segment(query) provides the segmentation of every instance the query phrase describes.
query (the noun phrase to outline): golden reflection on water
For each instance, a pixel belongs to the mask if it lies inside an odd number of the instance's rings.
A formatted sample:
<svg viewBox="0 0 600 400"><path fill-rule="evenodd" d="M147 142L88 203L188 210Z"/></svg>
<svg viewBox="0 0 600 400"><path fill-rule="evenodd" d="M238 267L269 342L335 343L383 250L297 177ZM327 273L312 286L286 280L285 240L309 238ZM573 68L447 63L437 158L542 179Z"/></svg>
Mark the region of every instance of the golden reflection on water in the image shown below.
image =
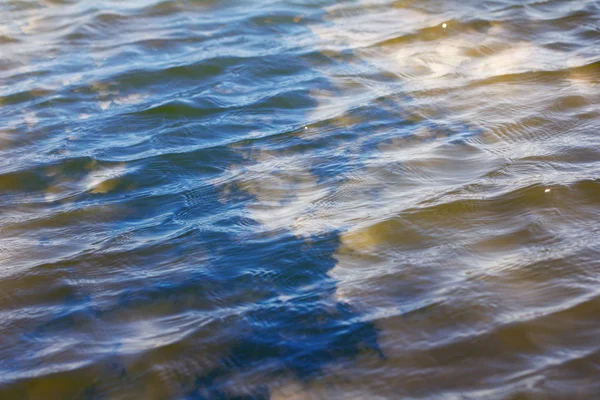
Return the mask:
<svg viewBox="0 0 600 400"><path fill-rule="evenodd" d="M329 12L329 25L311 25L312 32L322 41L325 55L335 49L352 48L356 64L364 63L393 75L409 97L388 102L390 115L416 120L429 119L452 129L453 123L463 131L452 134L475 133L453 143L440 127L420 127L405 137L381 143L359 174L350 174L339 184L322 186L310 172L312 159L301 155L251 153L250 182L239 185L259 200L248 209L253 218L272 230L291 229L296 235L305 237L329 230L342 230L341 245L335 256L339 263L329 273L337 282L335 298L368 315L380 332L379 344L396 376L383 377L380 362L367 357L328 372L316 384L293 381L278 386L272 393L273 399L338 398L390 398L402 393L419 393L433 378L437 387L450 387L458 375L465 385L475 384L492 370L509 372L519 361L498 355L502 348L522 354L541 354L568 338L575 325L562 324L562 310L583 307L597 295L576 288L547 286L550 278L542 269L565 268L579 250L556 240L566 220L582 221L586 212L576 207L582 184L580 179L597 179L596 172L558 171L526 161L536 157L548 160L564 158L573 135L587 121L572 116L576 112L597 114L599 98L597 66L586 68L590 61L537 43L514 39L514 23L497 21L466 24L406 8L397 1L393 10L367 2L360 6L335 5ZM363 123L351 111L359 105L394 92L395 87L364 87L357 74L345 80L330 75L331 82L338 82L336 97L314 93L320 104L308 119L318 121L332 115L329 130ZM404 310L396 306L399 293L430 285L420 309ZM559 367L561 357L548 356L539 369ZM438 316L419 321L419 312L436 306ZM309 127L297 134L309 140L324 132ZM350 378L352 371L374 371L372 385L367 372L357 381ZM346 143L347 148L335 148L339 153L361 147L359 143ZM417 364L424 372L413 377L408 373ZM493 391L473 391L471 396L491 396ZM548 207L559 201L565 208L559 212ZM533 388L544 383L531 372ZM572 391L575 398L584 398L589 391ZM471 369L473 361L480 366L480 373ZM585 241L581 251L598 240ZM581 227L582 238L592 227ZM453 372L440 373L446 364ZM369 188L379 188L375 199ZM371 99L354 94L369 92ZM581 357L575 354L564 355L568 359ZM444 330L453 335L444 340Z"/></svg>
<svg viewBox="0 0 600 400"><path fill-rule="evenodd" d="M538 391L552 393L552 376L568 381L562 389L579 399L594 393L586 359L597 362L594 318L598 309L597 267L599 172L597 138L600 97L597 55L588 50L564 52L560 45L578 36L568 18L547 27L558 35L555 44L545 37L535 41L507 9L483 13L481 19L468 18L474 6L454 7L430 1L365 1L336 4L328 8L323 22L294 17L292 22L309 27L318 53L333 62L313 66L332 86L309 91L316 105L306 116L306 124L279 139L267 139L269 147L236 143L230 146L244 161L230 165L227 184L221 176L213 181L226 205L235 189L253 197L245 212L268 235L288 231L300 239L337 231L341 242L334 255L336 264L327 274L337 282L331 301L346 304L379 330L378 343L384 358L367 349L352 360L327 365L319 378L304 382L291 375L264 383L260 369L242 373L224 387L231 394L259 384L269 386L271 399L429 397L431 387L450 394L458 387L464 398L532 398ZM61 360L61 374L46 376L44 371L26 387L23 398L68 398L86 388L90 377L132 377L124 392L110 393L107 398L172 399L195 385L187 370L202 375L217 369L230 343L213 339L217 331L232 340L236 333L195 315L185 315L170 329L160 315L176 315L181 308L167 301L135 308L135 315L117 315L111 323L123 338L115 366L93 360ZM66 207L46 220L37 217L40 205L16 204L10 207L13 218L0 220L1 284L31 266L82 256L87 246L60 238L48 248L26 232L79 223L91 227L124 217L126 210L113 203L85 209L68 208L75 197L84 193L99 197L133 189L125 177L136 169L123 162L101 163L94 159L84 164L78 177L68 176L59 166L44 168L43 203ZM62 2L45 1L17 21L0 28L0 36L20 39L28 46L9 45L2 72L18 65L25 70L34 58L54 57L60 44L49 39ZM61 86L91 93L93 106L77 112L79 122L89 123L117 109L143 104L150 96L150 91L126 91L110 79L88 82L82 73L65 73L44 89L31 86L23 91L34 100L50 96ZM23 108L14 125L0 130L0 151L27 136L42 135L46 114L35 108ZM73 325L109 344L112 332L95 331L96 316L86 315ZM322 177L313 171L338 155L351 168ZM544 22L544 4L531 3L530 22L538 28ZM0 176L0 188L15 191L21 187L19 175ZM201 356L185 338L193 333L195 340L211 344ZM104 52L89 51L98 68L103 67ZM342 141L345 133L366 125L361 134ZM59 347L48 350L48 363L63 352ZM305 148L294 147L290 138L303 139ZM79 141L79 134L67 131L69 141ZM124 234L119 245L126 248L129 239ZM378 118L395 123L376 123ZM30 288L44 283L31 281Z"/></svg>

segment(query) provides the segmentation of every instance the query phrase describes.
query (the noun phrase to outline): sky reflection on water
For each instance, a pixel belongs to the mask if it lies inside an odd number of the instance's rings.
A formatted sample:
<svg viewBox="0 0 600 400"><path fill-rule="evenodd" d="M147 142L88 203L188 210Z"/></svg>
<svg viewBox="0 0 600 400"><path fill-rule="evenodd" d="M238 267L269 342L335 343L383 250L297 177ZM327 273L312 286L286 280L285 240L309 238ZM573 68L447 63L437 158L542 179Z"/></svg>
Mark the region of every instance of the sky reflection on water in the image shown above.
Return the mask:
<svg viewBox="0 0 600 400"><path fill-rule="evenodd" d="M319 398L528 399L593 398L599 395L598 311L600 155L598 144L600 85L600 8L597 1L310 1L134 1L11 0L0 4L5 21L0 31L0 399L302 399Z"/></svg>

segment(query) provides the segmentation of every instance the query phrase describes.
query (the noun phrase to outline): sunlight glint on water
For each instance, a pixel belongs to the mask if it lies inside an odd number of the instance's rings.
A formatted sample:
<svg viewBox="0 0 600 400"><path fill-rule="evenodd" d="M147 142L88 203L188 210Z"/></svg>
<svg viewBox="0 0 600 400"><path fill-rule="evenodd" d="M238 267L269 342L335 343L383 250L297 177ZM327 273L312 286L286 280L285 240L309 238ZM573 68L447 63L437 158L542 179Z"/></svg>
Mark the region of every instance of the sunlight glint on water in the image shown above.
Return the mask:
<svg viewBox="0 0 600 400"><path fill-rule="evenodd" d="M0 399L396 399L591 399L599 396L600 228L600 107L600 6L597 1L307 1L136 1L14 0L0 4L0 309Z"/></svg>

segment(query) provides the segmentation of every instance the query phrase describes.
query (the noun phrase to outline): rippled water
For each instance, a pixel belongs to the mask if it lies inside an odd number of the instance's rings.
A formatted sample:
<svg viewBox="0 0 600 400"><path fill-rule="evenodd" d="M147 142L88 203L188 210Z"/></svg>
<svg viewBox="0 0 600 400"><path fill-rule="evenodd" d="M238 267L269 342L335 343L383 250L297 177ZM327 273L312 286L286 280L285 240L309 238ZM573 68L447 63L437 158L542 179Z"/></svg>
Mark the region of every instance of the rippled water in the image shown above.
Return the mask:
<svg viewBox="0 0 600 400"><path fill-rule="evenodd" d="M600 4L597 0L547 1L314 0L216 1L4 0L0 5L0 399L600 399Z"/></svg>

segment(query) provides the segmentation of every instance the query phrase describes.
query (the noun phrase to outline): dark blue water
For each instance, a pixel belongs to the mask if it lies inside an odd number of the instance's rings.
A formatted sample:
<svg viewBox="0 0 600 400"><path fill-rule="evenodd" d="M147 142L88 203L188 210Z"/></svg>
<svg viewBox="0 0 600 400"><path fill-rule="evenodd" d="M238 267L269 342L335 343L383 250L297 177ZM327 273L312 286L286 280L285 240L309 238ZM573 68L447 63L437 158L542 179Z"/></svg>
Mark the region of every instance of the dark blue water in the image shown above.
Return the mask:
<svg viewBox="0 0 600 400"><path fill-rule="evenodd" d="M0 7L0 399L592 399L600 396L600 290L600 145L600 4L596 1L406 1L372 0L166 1L6 0Z"/></svg>

